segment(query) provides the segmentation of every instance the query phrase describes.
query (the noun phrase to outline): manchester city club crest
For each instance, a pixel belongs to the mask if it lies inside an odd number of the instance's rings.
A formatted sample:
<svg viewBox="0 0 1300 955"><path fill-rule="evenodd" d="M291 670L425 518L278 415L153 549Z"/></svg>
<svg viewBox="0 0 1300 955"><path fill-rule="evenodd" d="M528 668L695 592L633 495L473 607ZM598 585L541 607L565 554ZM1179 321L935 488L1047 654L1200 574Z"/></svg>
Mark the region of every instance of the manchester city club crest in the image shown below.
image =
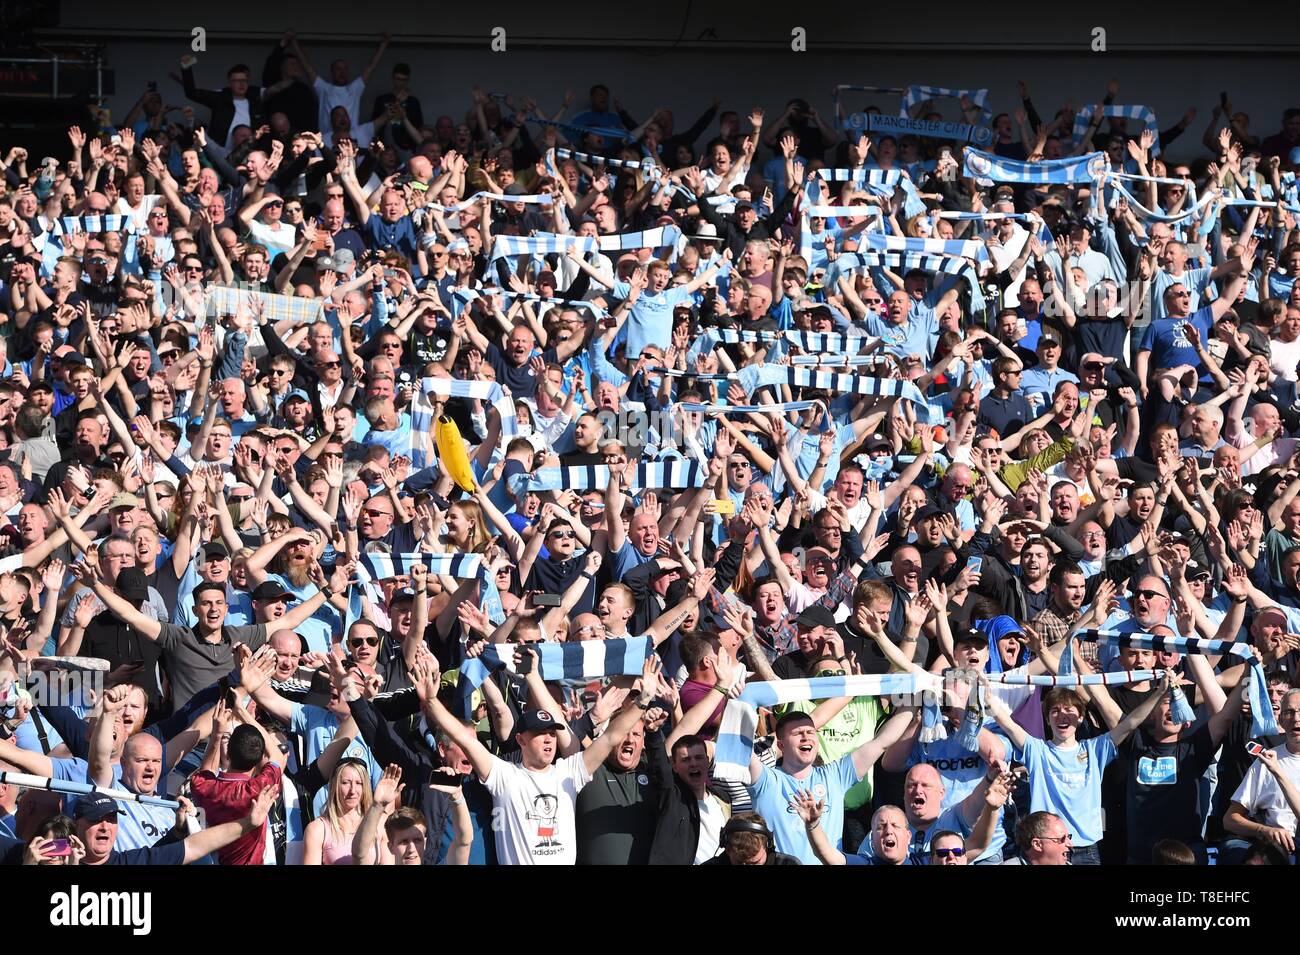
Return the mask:
<svg viewBox="0 0 1300 955"><path fill-rule="evenodd" d="M992 162L985 156L975 152L970 152L967 156L967 163L971 171L978 176L985 176L992 170Z"/></svg>

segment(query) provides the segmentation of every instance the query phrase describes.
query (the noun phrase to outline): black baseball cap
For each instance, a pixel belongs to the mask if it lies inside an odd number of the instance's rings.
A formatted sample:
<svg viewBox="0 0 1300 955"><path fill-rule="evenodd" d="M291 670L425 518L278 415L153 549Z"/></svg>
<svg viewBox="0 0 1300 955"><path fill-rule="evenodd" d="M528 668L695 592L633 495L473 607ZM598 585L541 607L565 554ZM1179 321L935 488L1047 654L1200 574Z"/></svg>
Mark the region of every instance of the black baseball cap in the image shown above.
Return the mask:
<svg viewBox="0 0 1300 955"><path fill-rule="evenodd" d="M799 614L795 622L801 628L809 629L822 627L827 628L834 628L836 622L832 611L822 606L815 604L808 607Z"/></svg>
<svg viewBox="0 0 1300 955"><path fill-rule="evenodd" d="M128 601L145 600L148 596L148 583L144 574L139 568L127 568L118 573L114 590L124 599Z"/></svg>
<svg viewBox="0 0 1300 955"><path fill-rule="evenodd" d="M539 710L526 710L515 724L515 733L557 731L562 728L562 724L555 720L548 712Z"/></svg>
<svg viewBox="0 0 1300 955"><path fill-rule="evenodd" d="M252 599L262 602L273 602L293 596L279 584L268 579L257 586L252 593Z"/></svg>
<svg viewBox="0 0 1300 955"><path fill-rule="evenodd" d="M118 802L103 793L95 792L88 795L78 797L75 818L79 820L86 820L96 824L111 815L115 816L121 811Z"/></svg>

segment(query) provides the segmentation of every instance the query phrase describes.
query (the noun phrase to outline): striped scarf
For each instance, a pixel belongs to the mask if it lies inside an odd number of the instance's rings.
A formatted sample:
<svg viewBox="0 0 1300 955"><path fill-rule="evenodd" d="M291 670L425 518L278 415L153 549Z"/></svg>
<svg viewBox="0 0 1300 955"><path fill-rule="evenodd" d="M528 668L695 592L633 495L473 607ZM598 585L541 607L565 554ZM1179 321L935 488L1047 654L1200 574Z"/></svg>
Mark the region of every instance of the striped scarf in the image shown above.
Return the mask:
<svg viewBox="0 0 1300 955"><path fill-rule="evenodd" d="M493 193L488 191L480 191L453 205L446 206L430 203L431 207L447 213L456 213L472 207L485 198L501 202L508 202L549 206L553 203L553 197L548 194L536 194L514 195Z"/></svg>
<svg viewBox="0 0 1300 955"><path fill-rule="evenodd" d="M428 467L436 456L430 445L431 435L434 422L433 402L430 396L435 395L444 399L454 397L488 401L498 411L501 422L501 442L503 446L518 433L513 399L505 394L498 382L426 377L411 404L412 468L418 470Z"/></svg>
<svg viewBox="0 0 1300 955"><path fill-rule="evenodd" d="M1278 730L1270 702L1264 668L1252 653L1248 644L1230 641L1180 637L1162 637L1142 632L1123 633L1094 629L1089 629L1070 634L1062 651L1060 672L1064 675L1073 672L1073 642L1077 639L1120 648L1125 647L1183 654L1232 655L1242 660L1249 669L1250 682L1248 699L1251 703L1252 728L1251 735L1256 737L1277 734ZM1181 713L1171 713L1171 719L1177 722L1189 722L1195 717L1185 710Z"/></svg>
<svg viewBox="0 0 1300 955"><path fill-rule="evenodd" d="M601 251L622 251L645 248L658 249L675 244L682 232L675 226L661 226L654 229L638 232L620 233L595 237L565 235L552 233L538 233L531 236L497 236L494 240L490 260L524 255L564 254L570 246L576 246L579 251L586 253Z"/></svg>
<svg viewBox="0 0 1300 955"><path fill-rule="evenodd" d="M58 236L70 234L83 233L91 234L109 232L132 231L133 216L121 214L95 214L93 215L65 216L57 218L51 223L50 230L51 234Z"/></svg>
<svg viewBox="0 0 1300 955"><path fill-rule="evenodd" d="M871 365L881 361L883 357L873 353L869 354L844 355L840 354L817 354L795 355L790 357L790 363L797 366L810 365L861 366Z"/></svg>
<svg viewBox="0 0 1300 955"><path fill-rule="evenodd" d="M935 409L931 409L919 389L909 381L825 371L813 368L766 364L747 366L741 370L739 380L746 393L751 394L759 388L783 384L798 387L882 397L896 397L912 402L919 411L924 410L933 424L943 420L941 411L938 421L934 421Z"/></svg>
<svg viewBox="0 0 1300 955"><path fill-rule="evenodd" d="M530 117L525 121L545 126L553 126L571 132L582 134L590 134L620 142L631 142L632 138L626 130L620 128L589 126L542 118Z"/></svg>
<svg viewBox="0 0 1300 955"><path fill-rule="evenodd" d="M1193 185L1189 180L1186 184L1188 189L1188 207L1173 216L1144 207L1122 182L1123 178L1149 179L1148 177L1121 176L1108 172L1106 179L1128 202L1130 206L1138 216L1146 220L1174 224L1185 223L1200 216L1214 199L1214 194L1208 192L1198 200ZM1184 183L1184 180L1153 180L1159 181Z"/></svg>
<svg viewBox="0 0 1300 955"><path fill-rule="evenodd" d="M840 333L819 333L796 330L773 331L726 328L713 328L703 332L691 346L690 352L710 352L719 344L768 343L783 341L809 352L842 354L858 350L863 346L873 344L876 340L864 335L860 336Z"/></svg>
<svg viewBox="0 0 1300 955"><path fill-rule="evenodd" d="M878 251L898 251L949 256L974 260L983 265L990 262L984 242L977 240L947 240L936 238L920 238L869 233L864 237L869 248Z"/></svg>
<svg viewBox="0 0 1300 955"><path fill-rule="evenodd" d="M659 178L663 173L662 167L651 160L627 160L600 156L566 148L558 147L548 151L543 161L548 174L554 178L559 176L559 169L555 161L555 157L568 158L593 166L602 164L611 168L631 169L643 172L652 178Z"/></svg>
<svg viewBox="0 0 1300 955"><path fill-rule="evenodd" d="M973 671L950 669L942 675L916 673L813 678L750 683L746 685L739 698L727 701L716 742L714 775L718 778L747 782L759 707L771 708L788 703L844 697L892 696L896 705L922 704L922 728L919 738L923 744L946 738L947 732L940 707L944 686L957 682L973 684L978 675ZM985 674L992 683L1064 686L1129 684L1153 679L1157 671L1140 670L1111 674L1044 676ZM964 718L956 739L971 751L975 748L984 710L976 685L972 685Z"/></svg>
<svg viewBox="0 0 1300 955"><path fill-rule="evenodd" d="M610 468L604 464L540 469L532 474L524 473L512 475L507 488L515 496L525 491L532 492L563 490L583 491L606 488L611 480ZM638 464L632 484L633 488L696 488L704 486L708 473L698 462L677 458Z"/></svg>
<svg viewBox="0 0 1300 955"><path fill-rule="evenodd" d="M987 125L993 116L988 106L988 89L956 89L933 86L917 85L906 86L902 92L902 104L899 116L909 117L913 109L927 100L944 97L959 99L966 96L973 105L981 111L981 122Z"/></svg>
<svg viewBox="0 0 1300 955"><path fill-rule="evenodd" d="M1100 151L1081 156L1035 162L1015 160L967 147L964 158L964 175L974 178L987 185L993 182L1007 182L1033 184L1073 184L1090 182L1105 171L1107 163L1106 155Z"/></svg>
<svg viewBox="0 0 1300 955"><path fill-rule="evenodd" d="M1111 118L1119 118L1142 121L1146 130L1152 132L1155 138L1151 151L1153 155L1158 155L1160 151L1159 136L1160 132L1154 111L1149 107L1142 105L1126 105L1110 104L1101 106L1101 116ZM1076 113L1072 133L1073 139L1076 144L1082 141L1090 124L1096 113L1092 105L1079 107Z"/></svg>
<svg viewBox="0 0 1300 955"><path fill-rule="evenodd" d="M400 576L409 576L415 564L423 564L431 574L450 577L461 580L477 580L480 585L480 597L483 611L494 624L500 624L505 618L495 580L488 572L481 555L473 553L395 553L365 552L359 557L358 574L362 584L371 583Z"/></svg>
<svg viewBox="0 0 1300 955"><path fill-rule="evenodd" d="M92 784L9 771L0 771L0 785L8 785L26 789L40 789L69 795L86 796L97 793L121 802L135 802L142 805L177 809L181 805L178 801L156 796L143 795L122 789L113 789Z"/></svg>
<svg viewBox="0 0 1300 955"><path fill-rule="evenodd" d="M916 252L853 252L841 254L830 266L824 284L832 288L842 275L870 268L887 267L895 271L916 269L960 276L966 283L970 291L972 312L983 311L986 306L982 288L974 268L964 259L948 256L932 255Z"/></svg>
<svg viewBox="0 0 1300 955"><path fill-rule="evenodd" d="M489 294L498 294L505 298L575 309L586 309L598 318L608 313L597 304L588 301L557 298L553 297L547 298L534 293L520 292L495 288L474 289L470 288L459 288L452 291L453 297L467 303Z"/></svg>
<svg viewBox="0 0 1300 955"><path fill-rule="evenodd" d="M691 402L681 402L676 406L687 413L751 414L783 413L794 411L800 411L822 406L822 402L809 400L757 405L706 404Z"/></svg>
<svg viewBox="0 0 1300 955"><path fill-rule="evenodd" d="M892 697L903 705L918 701L923 703L923 732L930 737L944 732L939 706L942 689L942 679L932 674L909 673L838 676L748 683L738 698L727 700L716 741L714 777L747 783L759 707L770 708L789 703L845 697Z"/></svg>
<svg viewBox="0 0 1300 955"><path fill-rule="evenodd" d="M539 657L537 664L543 681L588 680L608 677L641 675L646 660L654 648L649 636L631 638L567 642L563 643L545 642L531 645ZM516 644L496 644L488 643L478 656L464 660L460 668L458 685L466 714L472 710L470 703L473 693L489 676L502 670L512 673L518 672L513 656Z"/></svg>

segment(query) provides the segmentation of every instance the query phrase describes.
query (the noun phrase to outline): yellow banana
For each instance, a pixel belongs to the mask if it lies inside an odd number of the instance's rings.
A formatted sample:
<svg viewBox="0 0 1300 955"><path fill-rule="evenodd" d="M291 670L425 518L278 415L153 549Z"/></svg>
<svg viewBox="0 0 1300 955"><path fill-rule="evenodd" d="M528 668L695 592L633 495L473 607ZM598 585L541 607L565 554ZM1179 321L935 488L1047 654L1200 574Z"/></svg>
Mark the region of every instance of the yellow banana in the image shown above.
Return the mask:
<svg viewBox="0 0 1300 955"><path fill-rule="evenodd" d="M465 444L454 421L446 416L441 416L435 427L435 443L443 470L463 491L474 492L475 482Z"/></svg>

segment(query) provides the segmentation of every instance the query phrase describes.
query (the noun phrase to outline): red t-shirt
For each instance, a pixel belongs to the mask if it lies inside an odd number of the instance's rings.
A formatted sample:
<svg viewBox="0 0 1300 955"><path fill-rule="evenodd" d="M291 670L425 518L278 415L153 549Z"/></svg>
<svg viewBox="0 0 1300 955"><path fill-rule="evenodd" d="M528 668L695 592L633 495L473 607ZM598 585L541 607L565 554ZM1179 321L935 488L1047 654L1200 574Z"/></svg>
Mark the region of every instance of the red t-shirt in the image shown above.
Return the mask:
<svg viewBox="0 0 1300 955"><path fill-rule="evenodd" d="M196 805L204 810L208 827L244 818L248 813L256 796L265 788L280 783L282 774L279 765L269 763L255 775L235 774L217 775L207 771L195 773L191 778L192 798ZM220 865L262 865L266 828L264 824L218 851Z"/></svg>

